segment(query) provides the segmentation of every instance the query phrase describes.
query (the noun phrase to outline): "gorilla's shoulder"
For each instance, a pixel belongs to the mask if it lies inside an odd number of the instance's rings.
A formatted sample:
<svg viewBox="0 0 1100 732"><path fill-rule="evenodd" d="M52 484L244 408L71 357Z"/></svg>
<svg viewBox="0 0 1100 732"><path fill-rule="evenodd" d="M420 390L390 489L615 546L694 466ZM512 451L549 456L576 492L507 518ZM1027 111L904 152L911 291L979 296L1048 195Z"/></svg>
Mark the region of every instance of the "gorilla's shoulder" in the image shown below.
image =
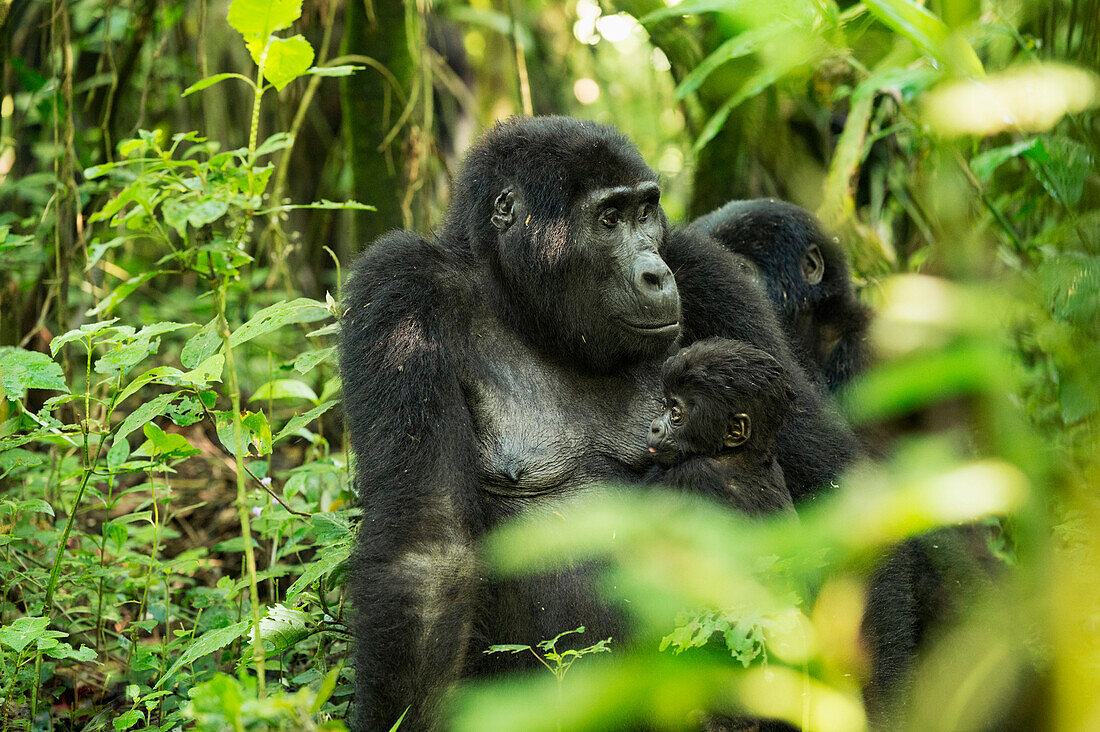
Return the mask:
<svg viewBox="0 0 1100 732"><path fill-rule="evenodd" d="M392 231L380 237L366 249L356 262L344 288L344 308L343 327L345 331L369 329L411 316L419 320L434 319L449 304L453 307L463 280L454 253L434 240L429 240L409 231Z"/></svg>

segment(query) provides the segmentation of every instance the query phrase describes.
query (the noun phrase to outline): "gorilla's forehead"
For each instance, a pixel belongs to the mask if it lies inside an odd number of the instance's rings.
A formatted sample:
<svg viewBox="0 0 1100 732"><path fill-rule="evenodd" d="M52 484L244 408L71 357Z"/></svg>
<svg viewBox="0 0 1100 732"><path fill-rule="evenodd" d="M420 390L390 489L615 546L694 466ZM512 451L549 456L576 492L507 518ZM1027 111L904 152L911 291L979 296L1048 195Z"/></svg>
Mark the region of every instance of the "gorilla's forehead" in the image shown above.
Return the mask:
<svg viewBox="0 0 1100 732"><path fill-rule="evenodd" d="M468 155L456 188L458 192L492 189L504 183L515 184L540 208L555 204L559 207L580 193L594 189L636 185L644 181L658 181L657 175L645 162L632 142L612 127L566 117L537 117L533 118L515 118L499 125L485 134Z"/></svg>

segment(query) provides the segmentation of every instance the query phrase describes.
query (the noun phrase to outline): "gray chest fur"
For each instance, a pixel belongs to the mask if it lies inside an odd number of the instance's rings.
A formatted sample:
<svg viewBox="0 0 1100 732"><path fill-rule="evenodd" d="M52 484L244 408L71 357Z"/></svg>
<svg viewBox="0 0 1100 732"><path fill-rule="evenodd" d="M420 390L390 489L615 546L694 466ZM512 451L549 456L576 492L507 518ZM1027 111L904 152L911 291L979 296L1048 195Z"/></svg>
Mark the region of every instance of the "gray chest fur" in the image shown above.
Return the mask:
<svg viewBox="0 0 1100 732"><path fill-rule="evenodd" d="M482 488L492 493L518 497L568 491L599 480L626 480L636 476L647 467L646 435L650 422L661 409L656 363L644 364L613 376L591 376L574 373L565 366L551 363L503 328L486 328L474 338L475 364L464 380L479 440L479 469Z"/></svg>

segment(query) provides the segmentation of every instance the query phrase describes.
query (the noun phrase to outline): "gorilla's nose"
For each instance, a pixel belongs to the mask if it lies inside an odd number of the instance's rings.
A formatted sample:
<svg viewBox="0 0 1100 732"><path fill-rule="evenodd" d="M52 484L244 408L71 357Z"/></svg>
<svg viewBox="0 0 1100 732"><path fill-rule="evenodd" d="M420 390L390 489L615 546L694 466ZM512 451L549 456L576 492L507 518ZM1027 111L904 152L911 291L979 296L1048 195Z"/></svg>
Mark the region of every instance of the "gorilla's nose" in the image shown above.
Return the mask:
<svg viewBox="0 0 1100 732"><path fill-rule="evenodd" d="M632 274L633 285L637 293L645 299L657 305L668 304L678 300L678 292L673 274L665 262L654 254L641 258L635 263Z"/></svg>

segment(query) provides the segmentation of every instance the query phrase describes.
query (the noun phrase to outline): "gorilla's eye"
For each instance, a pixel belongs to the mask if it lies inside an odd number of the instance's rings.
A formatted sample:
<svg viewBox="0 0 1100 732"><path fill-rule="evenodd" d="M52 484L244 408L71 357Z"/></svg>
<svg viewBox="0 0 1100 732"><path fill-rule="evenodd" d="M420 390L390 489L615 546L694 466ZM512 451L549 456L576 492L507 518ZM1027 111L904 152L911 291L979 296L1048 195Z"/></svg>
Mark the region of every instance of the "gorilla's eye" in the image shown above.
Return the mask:
<svg viewBox="0 0 1100 732"><path fill-rule="evenodd" d="M677 405L673 405L670 410L670 420L672 424L678 425L682 423L684 418L682 409Z"/></svg>
<svg viewBox="0 0 1100 732"><path fill-rule="evenodd" d="M653 207L652 204L645 204L641 207L640 212L638 217L639 221L646 221L649 217L652 212Z"/></svg>
<svg viewBox="0 0 1100 732"><path fill-rule="evenodd" d="M621 220L621 212L617 209L612 208L604 212L601 218L601 223L609 228L613 228L619 224Z"/></svg>

